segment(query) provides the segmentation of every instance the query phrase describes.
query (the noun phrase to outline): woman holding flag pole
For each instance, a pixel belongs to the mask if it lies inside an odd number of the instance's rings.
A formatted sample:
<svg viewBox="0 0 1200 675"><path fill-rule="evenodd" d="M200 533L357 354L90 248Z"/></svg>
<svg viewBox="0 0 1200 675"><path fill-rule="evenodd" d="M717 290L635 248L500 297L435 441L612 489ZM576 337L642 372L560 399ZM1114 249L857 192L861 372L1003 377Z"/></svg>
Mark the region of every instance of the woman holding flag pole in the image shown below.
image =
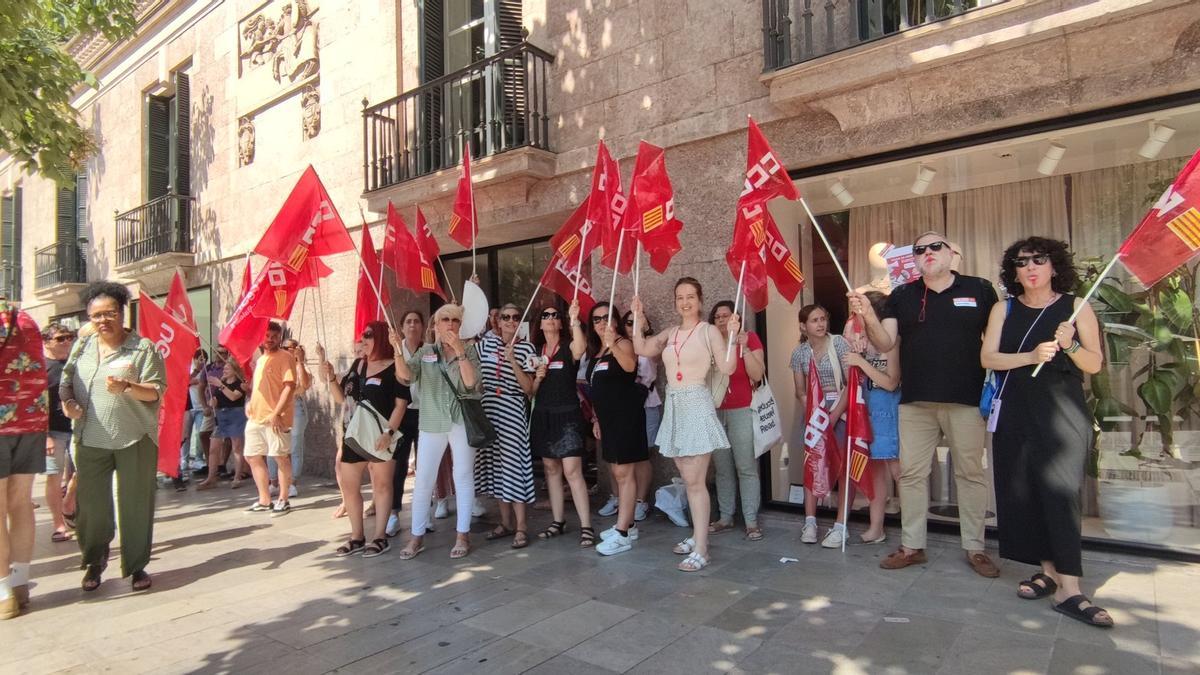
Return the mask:
<svg viewBox="0 0 1200 675"><path fill-rule="evenodd" d="M693 536L676 545L673 552L687 556L677 567L682 571L697 572L709 564L708 537L708 520L711 510L706 478L711 453L716 449L729 447L729 442L719 420L707 380L711 368L716 368L725 376L731 375L736 367L736 359L726 350L720 332L701 319L703 292L700 283L692 277L682 277L675 284L675 308L680 317L679 325L648 338L635 331L633 338L635 351L641 356L654 357L662 355L668 383L663 418L657 439L661 455L673 458L686 486L689 508L693 515ZM741 329L741 319L733 313L726 322L727 334L736 341ZM632 302L636 325L645 322L644 308L639 297L635 295Z"/></svg>
<svg viewBox="0 0 1200 675"><path fill-rule="evenodd" d="M1007 303L997 303L991 310L981 352L982 365L1003 373L1003 383L994 398L988 427L993 430L994 468L1001 557L1041 567L1040 571L1018 585L1017 594L1024 599L1039 599L1053 595L1055 610L1083 623L1106 628L1114 625L1110 614L1090 602L1080 589L1081 563L1081 506L1078 492L1092 438L1092 420L1083 391L1083 374L1097 374L1103 365L1098 319L1088 304L1070 293L1078 280L1066 242L1031 236L1008 247L1002 260L1001 281L1011 295ZM1034 368L1045 365L1044 372L1034 380Z"/></svg>

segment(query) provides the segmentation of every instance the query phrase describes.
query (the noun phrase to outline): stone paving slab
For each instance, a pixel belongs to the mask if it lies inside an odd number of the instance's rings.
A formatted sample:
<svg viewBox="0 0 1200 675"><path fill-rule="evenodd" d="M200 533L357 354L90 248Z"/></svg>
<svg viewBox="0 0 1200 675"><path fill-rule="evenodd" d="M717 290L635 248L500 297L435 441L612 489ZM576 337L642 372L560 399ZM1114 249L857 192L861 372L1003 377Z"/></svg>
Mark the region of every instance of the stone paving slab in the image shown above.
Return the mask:
<svg viewBox="0 0 1200 675"><path fill-rule="evenodd" d="M657 514L638 525L642 536L630 553L606 559L578 546L577 531L518 550L484 539L495 509L474 525L473 550L465 560L452 561L453 520L438 520L420 557L402 562L396 553L404 538L393 539L393 552L373 559L335 557L332 550L347 538L348 522L329 517L338 497L330 486L306 485L291 514L278 518L241 512L253 498L247 489L159 494L151 592L135 595L112 567L99 592L80 592L77 546L49 541L48 512L39 508L31 607L23 617L0 623L0 673L13 673L343 673L832 673L1200 673L1200 566L1103 552L1085 552L1086 592L1111 611L1120 626L1111 631L1096 630L1061 617L1045 602L1018 599L1015 584L1034 570L1027 566L1004 562L1000 579L980 579L966 566L956 536L930 535L929 563L899 571L881 571L877 562L894 546L858 544L856 523L846 553L798 544L799 518L770 510L761 516L767 539L749 543L738 529L712 538L711 565L697 574L680 573L670 547L688 533ZM534 533L549 523L547 512L535 510L529 527ZM612 519L595 519L600 530Z"/></svg>

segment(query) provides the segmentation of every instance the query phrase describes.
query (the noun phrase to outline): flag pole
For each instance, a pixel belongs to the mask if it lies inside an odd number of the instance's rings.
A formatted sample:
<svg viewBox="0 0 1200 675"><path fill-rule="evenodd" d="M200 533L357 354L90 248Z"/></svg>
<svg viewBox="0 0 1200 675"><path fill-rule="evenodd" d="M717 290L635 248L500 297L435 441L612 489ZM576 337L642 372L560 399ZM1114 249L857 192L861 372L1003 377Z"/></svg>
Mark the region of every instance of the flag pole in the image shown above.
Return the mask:
<svg viewBox="0 0 1200 675"><path fill-rule="evenodd" d="M746 262L747 261L743 260L740 267L737 290L735 294L734 305L734 313L737 314L737 304L742 292ZM724 358L728 361L732 353L734 337L731 332L728 339L726 357ZM743 308L744 310L744 301Z"/></svg>
<svg viewBox="0 0 1200 675"><path fill-rule="evenodd" d="M799 197L799 201L807 214L811 223L823 242L836 268L848 291L852 293L854 289L851 285L845 272L834 250L819 224L816 218L803 197Z"/></svg>
<svg viewBox="0 0 1200 675"><path fill-rule="evenodd" d="M379 260L379 271L378 288L382 290L384 282L383 280L384 274L384 262L382 254ZM376 291L376 295L378 300L378 310L377 315L382 314L386 317L387 312L384 306L380 292ZM359 203L360 215L363 223L363 227L369 230L369 226L366 220L364 211L361 203ZM385 235L385 244L384 249L386 249L386 232ZM365 271L365 262L364 269Z"/></svg>
<svg viewBox="0 0 1200 675"><path fill-rule="evenodd" d="M585 226L582 233L580 248L579 260L577 270L577 274L574 285L572 302L577 301L578 296L579 282L582 276L582 267L584 259L584 252L586 249L586 242L589 228L586 225L588 221L585 218ZM590 203L590 195L589 200Z"/></svg>
<svg viewBox="0 0 1200 675"><path fill-rule="evenodd" d="M615 289L620 272L619 271L623 246L623 242L625 237L625 229L620 230L616 258L613 269L613 278L611 284L609 304L609 317L608 326L611 327L613 310L615 297ZM636 323L636 313L635 316L635 325L634 327L635 333L637 328Z"/></svg>
<svg viewBox="0 0 1200 675"><path fill-rule="evenodd" d="M636 241L635 256L635 261L633 273L634 277L634 283L635 287L634 292L635 297L638 297L640 292L640 265L641 243L640 238ZM636 333L638 328L637 321L637 316L635 312L633 331L631 335ZM610 318L612 308L610 302Z"/></svg>
<svg viewBox="0 0 1200 675"><path fill-rule="evenodd" d="M519 327L521 323L523 323L529 312L542 287L542 283L539 281L521 317L518 322L518 332L514 334L512 341L509 344L510 348L515 343L519 335ZM549 264L553 265L553 256Z"/></svg>
<svg viewBox="0 0 1200 675"><path fill-rule="evenodd" d="M1087 306L1091 298L1099 287L1102 280L1106 277L1120 257L1119 251L1112 258L1103 269L1095 281L1066 321L1068 323L1074 323L1083 307ZM1036 377L1046 362L1042 362L1036 366L1031 376Z"/></svg>
<svg viewBox="0 0 1200 675"><path fill-rule="evenodd" d="M458 304L456 296L453 290L453 285L449 283L450 281L448 273L445 268L440 256L437 259L438 264L442 271L444 277L447 283L447 289L450 291L451 295L452 304Z"/></svg>
<svg viewBox="0 0 1200 675"><path fill-rule="evenodd" d="M851 456L852 452L850 446L851 440L847 435L846 447L843 460L846 466L844 481L842 485L843 497L842 522L843 526L841 552L845 554L846 543L848 536L848 521L850 501L850 480ZM857 394L850 392L847 388L846 395L854 396ZM853 398L850 403L853 404Z"/></svg>

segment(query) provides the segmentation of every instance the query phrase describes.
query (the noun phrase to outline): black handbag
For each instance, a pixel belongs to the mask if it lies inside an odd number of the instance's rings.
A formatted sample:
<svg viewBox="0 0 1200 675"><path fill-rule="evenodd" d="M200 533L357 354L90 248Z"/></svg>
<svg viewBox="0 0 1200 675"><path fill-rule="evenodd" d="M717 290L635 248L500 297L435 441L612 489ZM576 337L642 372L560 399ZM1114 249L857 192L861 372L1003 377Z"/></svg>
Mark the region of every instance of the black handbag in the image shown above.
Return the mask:
<svg viewBox="0 0 1200 675"><path fill-rule="evenodd" d="M495 441L497 437L497 432L484 411L480 398L474 394L461 392L456 388L448 376L445 363L441 357L440 351L435 349L441 373L455 395L463 421L467 436L468 444L475 449L490 447Z"/></svg>

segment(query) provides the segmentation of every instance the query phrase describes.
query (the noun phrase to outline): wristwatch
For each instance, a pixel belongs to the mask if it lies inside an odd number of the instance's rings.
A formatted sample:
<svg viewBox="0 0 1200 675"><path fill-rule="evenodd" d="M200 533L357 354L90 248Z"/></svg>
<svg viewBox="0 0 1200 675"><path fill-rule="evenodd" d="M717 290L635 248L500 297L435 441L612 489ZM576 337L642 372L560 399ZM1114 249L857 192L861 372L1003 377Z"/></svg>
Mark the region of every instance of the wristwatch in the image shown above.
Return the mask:
<svg viewBox="0 0 1200 675"><path fill-rule="evenodd" d="M389 428L385 430L389 437L394 437L397 432L396 430Z"/></svg>
<svg viewBox="0 0 1200 675"><path fill-rule="evenodd" d="M1073 340L1071 346L1063 350L1066 354L1073 354L1079 350L1082 344L1077 340Z"/></svg>

